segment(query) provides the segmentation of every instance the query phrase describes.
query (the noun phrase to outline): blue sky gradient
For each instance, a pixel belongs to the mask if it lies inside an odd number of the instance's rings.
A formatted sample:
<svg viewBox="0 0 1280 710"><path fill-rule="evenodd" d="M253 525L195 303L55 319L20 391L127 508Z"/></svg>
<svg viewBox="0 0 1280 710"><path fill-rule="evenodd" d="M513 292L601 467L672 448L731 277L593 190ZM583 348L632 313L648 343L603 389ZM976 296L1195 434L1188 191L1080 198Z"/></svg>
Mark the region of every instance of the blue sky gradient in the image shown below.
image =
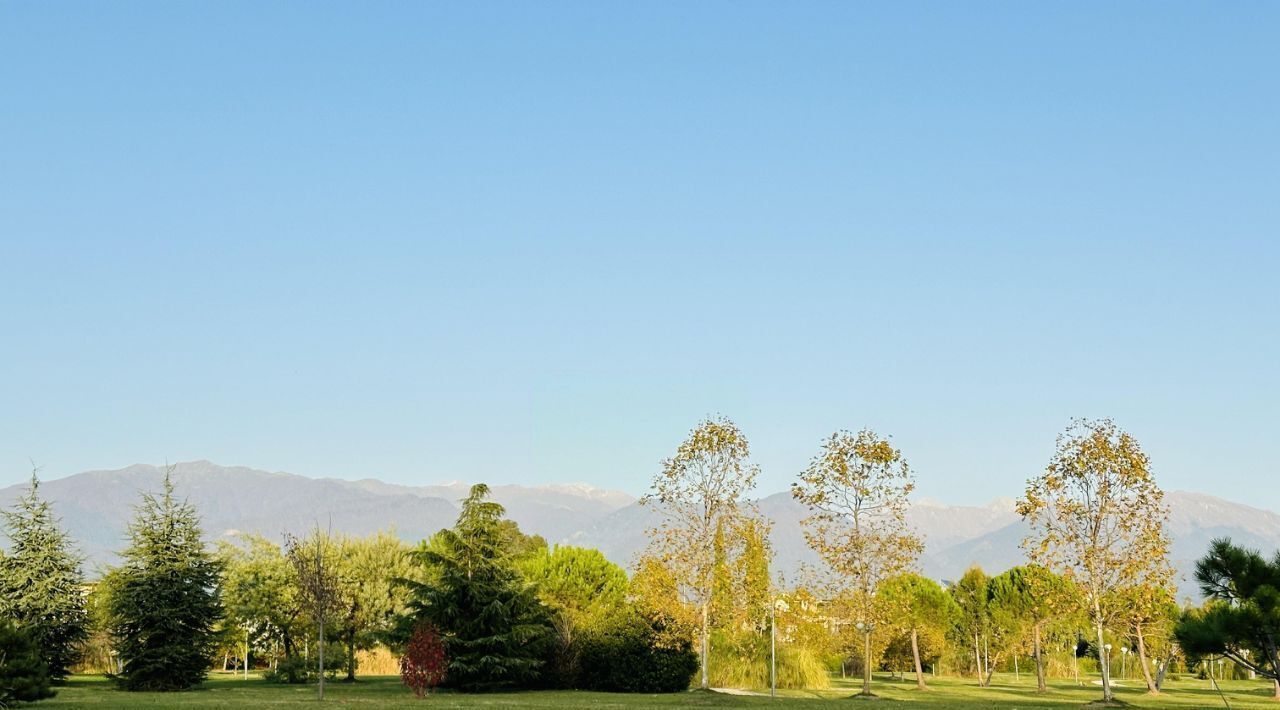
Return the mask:
<svg viewBox="0 0 1280 710"><path fill-rule="evenodd" d="M751 438L765 493L784 489L832 429L870 427L894 437L916 469L921 494L963 504L1019 494L1072 416L1111 416L1143 441L1162 483L1280 509L1274 452L1280 413L1280 63L1277 3L77 3L0 3L0 486L25 479L32 458L53 478L93 468L205 458L226 464L405 483L582 481L640 493L689 428L710 412L733 417Z"/></svg>

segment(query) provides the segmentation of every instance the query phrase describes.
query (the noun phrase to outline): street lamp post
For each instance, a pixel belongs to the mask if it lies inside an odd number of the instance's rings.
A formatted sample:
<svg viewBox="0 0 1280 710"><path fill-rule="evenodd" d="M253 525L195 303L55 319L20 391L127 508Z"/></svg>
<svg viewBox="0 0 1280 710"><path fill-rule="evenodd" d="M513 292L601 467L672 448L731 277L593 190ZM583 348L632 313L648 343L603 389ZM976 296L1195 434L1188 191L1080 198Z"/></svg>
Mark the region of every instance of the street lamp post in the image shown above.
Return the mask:
<svg viewBox="0 0 1280 710"><path fill-rule="evenodd" d="M1120 650L1121 650L1122 654L1122 666L1121 679L1127 679L1127 656L1130 649L1126 646L1122 646Z"/></svg>
<svg viewBox="0 0 1280 710"><path fill-rule="evenodd" d="M1112 645L1108 643L1103 645L1103 671L1109 679L1111 669L1109 664L1110 660L1110 653L1112 649Z"/></svg>

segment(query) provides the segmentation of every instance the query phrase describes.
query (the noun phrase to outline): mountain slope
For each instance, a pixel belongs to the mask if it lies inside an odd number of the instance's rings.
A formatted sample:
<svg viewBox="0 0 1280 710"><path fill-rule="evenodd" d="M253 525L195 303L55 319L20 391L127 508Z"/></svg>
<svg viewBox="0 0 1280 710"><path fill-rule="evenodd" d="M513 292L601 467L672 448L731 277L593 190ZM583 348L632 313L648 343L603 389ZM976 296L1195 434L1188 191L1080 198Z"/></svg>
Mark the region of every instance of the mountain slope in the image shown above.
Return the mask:
<svg viewBox="0 0 1280 710"><path fill-rule="evenodd" d="M416 542L455 522L458 502L470 487L462 483L415 486L389 484L373 479L354 481L313 478L196 461L175 465L175 489L199 508L206 533L212 540L237 531L256 532L278 540L283 533L304 533L317 524L357 536L392 527L404 540ZM646 545L646 531L661 522L659 512L623 492L573 485L493 486L493 497L526 532L541 535L551 542L595 547L616 562L627 566ZM993 573L1024 561L1019 545L1027 530L1014 511L1012 500L1002 499L983 507L947 505L927 500L913 502L907 520L927 543L919 566L926 575L938 579L956 579L973 563ZM114 562L116 552L125 545L125 529L143 492L158 490L163 471L157 466L135 465L120 470L87 472L42 483L41 493L49 498L88 560L89 569ZM1183 595L1198 596L1188 574L1213 538L1226 537L1269 553L1280 547L1280 515L1203 494L1169 491L1171 550ZM792 579L801 565L819 563L804 538L801 522L809 512L784 492L757 500L759 511L771 521L776 570ZM25 484L0 489L0 506L7 506L24 491Z"/></svg>
<svg viewBox="0 0 1280 710"><path fill-rule="evenodd" d="M274 473L241 467L224 467L205 461L175 464L173 478L177 493L197 505L206 535L212 539L239 531L259 533L278 540L285 532L301 534L317 525L353 535L362 535L389 528L408 541L422 540L456 521L458 501L469 489L462 484L416 488L371 481L352 482L333 479L313 479L286 473ZM87 559L89 569L115 562L117 552L125 546L126 528L143 493L159 490L163 468L138 464L121 470L87 472L41 483L41 494L47 497ZM547 487L497 486L493 496L525 530L542 534L555 543L592 521L603 517L634 500L627 494L584 487L560 486ZM7 506L25 490L25 484L0 489L0 505Z"/></svg>

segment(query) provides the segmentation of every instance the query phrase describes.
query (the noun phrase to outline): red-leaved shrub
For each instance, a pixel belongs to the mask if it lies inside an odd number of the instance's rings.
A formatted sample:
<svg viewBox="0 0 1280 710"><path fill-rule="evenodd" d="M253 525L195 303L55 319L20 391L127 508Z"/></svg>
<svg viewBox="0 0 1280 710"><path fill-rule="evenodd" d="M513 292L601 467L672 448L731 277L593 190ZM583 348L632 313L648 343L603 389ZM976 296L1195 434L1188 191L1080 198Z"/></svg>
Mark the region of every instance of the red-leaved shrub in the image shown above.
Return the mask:
<svg viewBox="0 0 1280 710"><path fill-rule="evenodd" d="M447 672L447 654L444 641L434 626L426 622L417 624L400 661L400 666L402 682L413 690L417 697L422 698L443 682Z"/></svg>

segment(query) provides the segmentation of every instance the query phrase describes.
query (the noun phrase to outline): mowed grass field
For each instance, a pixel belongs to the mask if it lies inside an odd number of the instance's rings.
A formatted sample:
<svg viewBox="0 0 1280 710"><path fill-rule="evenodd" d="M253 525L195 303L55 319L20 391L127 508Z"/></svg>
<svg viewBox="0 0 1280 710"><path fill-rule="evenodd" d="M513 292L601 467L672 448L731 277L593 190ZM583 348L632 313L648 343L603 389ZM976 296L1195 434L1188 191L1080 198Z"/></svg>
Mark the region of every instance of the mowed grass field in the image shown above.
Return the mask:
<svg viewBox="0 0 1280 710"><path fill-rule="evenodd" d="M665 707L748 708L773 706L791 708L826 708L860 701L844 700L859 689L858 682L837 680L834 688L816 692L784 691L776 701L766 697L693 692L664 695L635 695L563 691L541 691L468 695L442 692L420 701L394 677L372 677L353 684L333 683L326 686L326 706L337 708L618 708ZM317 706L315 687L271 685L254 676L248 680L215 673L201 690L168 694L128 693L115 690L105 678L79 675L59 691L58 697L30 706L37 708L264 708ZM914 683L877 676L875 690L884 700L871 707L914 708L937 710L995 708L1026 710L1080 706L1101 696L1097 686L1079 687L1069 682L1055 681L1048 695L1036 695L1031 677L997 676L991 688L976 688L971 679L943 678L931 679L932 691L922 693L914 689ZM1168 690L1160 696L1149 696L1129 680L1118 691L1119 698L1138 708L1225 708L1221 697L1208 682L1190 679L1170 682ZM1231 708L1280 709L1280 702L1271 699L1271 686L1263 681L1229 681L1221 684Z"/></svg>

